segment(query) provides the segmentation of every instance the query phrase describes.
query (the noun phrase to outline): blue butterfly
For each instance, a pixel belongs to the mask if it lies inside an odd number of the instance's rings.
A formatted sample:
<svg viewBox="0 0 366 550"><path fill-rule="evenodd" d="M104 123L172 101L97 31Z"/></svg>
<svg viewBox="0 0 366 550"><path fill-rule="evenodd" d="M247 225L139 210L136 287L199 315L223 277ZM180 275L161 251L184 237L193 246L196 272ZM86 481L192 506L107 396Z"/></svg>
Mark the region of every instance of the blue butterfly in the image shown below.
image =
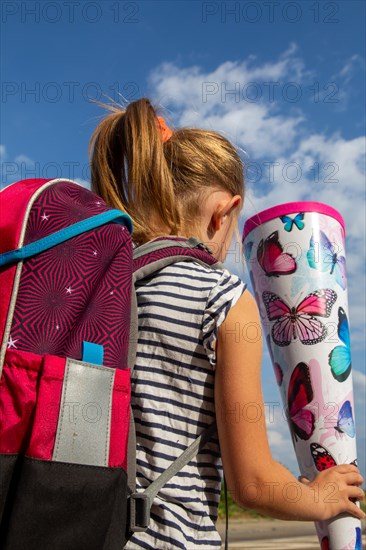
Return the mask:
<svg viewBox="0 0 366 550"><path fill-rule="evenodd" d="M337 424L335 428L338 432L344 433L351 437L355 437L355 427L353 418L352 413L352 408L351 404L349 400L346 400L343 404L338 415Z"/></svg>
<svg viewBox="0 0 366 550"><path fill-rule="evenodd" d="M343 308L339 307L338 312L338 336L342 343L343 344L337 346L329 353L328 358L329 365L331 366L331 371L333 376L337 381L342 382L346 380L350 374L352 365L351 362L350 337L348 320Z"/></svg>
<svg viewBox="0 0 366 550"><path fill-rule="evenodd" d="M322 272L330 271L331 274L335 273L336 281L344 291L347 285L345 257L337 254L334 248L334 243L331 243L326 235L323 231L319 230L319 242L315 241L314 236L311 237L310 242L310 247L307 253L307 259L310 267L318 270Z"/></svg>
<svg viewBox="0 0 366 550"><path fill-rule="evenodd" d="M299 230L303 229L305 225L303 221L304 217L304 213L299 213L293 219L288 216L282 216L280 217L281 221L285 224L284 229L288 232L292 231L293 226L296 225L296 226Z"/></svg>

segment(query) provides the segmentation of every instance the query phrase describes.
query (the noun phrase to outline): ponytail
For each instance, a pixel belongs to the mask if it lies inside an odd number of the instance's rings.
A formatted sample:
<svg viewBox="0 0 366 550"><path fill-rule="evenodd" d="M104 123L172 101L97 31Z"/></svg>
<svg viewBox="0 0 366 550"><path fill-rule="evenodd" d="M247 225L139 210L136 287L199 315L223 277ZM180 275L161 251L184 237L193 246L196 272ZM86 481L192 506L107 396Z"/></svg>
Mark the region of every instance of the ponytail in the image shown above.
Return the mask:
<svg viewBox="0 0 366 550"><path fill-rule="evenodd" d="M180 216L175 198L173 180L164 153L159 121L154 108L148 99L143 98L128 105L127 109L123 110L117 106L106 106L112 113L104 118L95 130L90 140L89 153L91 157L91 173L92 191L99 195L109 204L127 213L132 219L134 228L133 239L138 244L152 239L165 227L167 232L178 233Z"/></svg>
<svg viewBox="0 0 366 550"><path fill-rule="evenodd" d="M92 190L104 199L106 203L125 212L131 217L134 228L132 237L137 246L162 234L169 235L196 236L202 239L201 216L202 205L213 189L224 190L234 195L239 194L244 200L244 185L243 166L237 151L228 140L216 132L191 128L182 128L172 132L165 126L148 99L143 98L129 104L125 110L118 105L103 105L111 112L98 125L91 138L89 148Z"/></svg>

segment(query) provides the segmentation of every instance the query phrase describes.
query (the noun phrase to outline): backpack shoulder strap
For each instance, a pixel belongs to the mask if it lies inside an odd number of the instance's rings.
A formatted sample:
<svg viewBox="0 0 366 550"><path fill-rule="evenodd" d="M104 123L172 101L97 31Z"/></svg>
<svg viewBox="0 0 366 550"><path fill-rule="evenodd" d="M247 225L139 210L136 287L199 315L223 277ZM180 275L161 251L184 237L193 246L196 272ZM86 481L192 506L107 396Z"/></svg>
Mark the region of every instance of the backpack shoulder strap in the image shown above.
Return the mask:
<svg viewBox="0 0 366 550"><path fill-rule="evenodd" d="M133 253L134 263L134 282L144 278L164 267L178 261L197 261L203 265L216 269L225 269L224 263L218 261L213 255L212 251L201 241L196 236L189 239L171 237L173 238L160 238L142 245L134 249Z"/></svg>
<svg viewBox="0 0 366 550"><path fill-rule="evenodd" d="M136 436L132 408L131 415L130 433L128 445L128 475L130 527L130 532L145 531L149 525L150 511L154 498L165 484L196 456L216 431L216 421L207 427L185 451L151 484L143 492L136 492ZM213 269L225 269L224 264L216 260L209 248L196 237L191 237L190 239L178 238L160 238L135 248L133 252L134 262L134 283L150 275L162 268L178 261L196 261ZM138 319L136 293L133 284L133 296L131 308L131 333L136 335L131 341L129 356L129 364L132 376L136 356L137 342L137 325Z"/></svg>
<svg viewBox="0 0 366 550"><path fill-rule="evenodd" d="M189 463L192 458L198 454L198 453L210 439L212 435L216 432L216 422L214 422L200 434L190 446L186 448L184 452L153 482L142 492L135 492L131 494L129 498L130 506L130 529L132 532L145 531L149 525L150 517L150 512L153 501L163 486L171 479L185 466Z"/></svg>
<svg viewBox="0 0 366 550"><path fill-rule="evenodd" d="M132 222L128 215L116 209L111 209L99 214L92 216L74 224L24 246L11 250L0 255L0 267L16 262L23 261L81 234L95 228L110 222L117 222L127 226L130 232L132 232Z"/></svg>

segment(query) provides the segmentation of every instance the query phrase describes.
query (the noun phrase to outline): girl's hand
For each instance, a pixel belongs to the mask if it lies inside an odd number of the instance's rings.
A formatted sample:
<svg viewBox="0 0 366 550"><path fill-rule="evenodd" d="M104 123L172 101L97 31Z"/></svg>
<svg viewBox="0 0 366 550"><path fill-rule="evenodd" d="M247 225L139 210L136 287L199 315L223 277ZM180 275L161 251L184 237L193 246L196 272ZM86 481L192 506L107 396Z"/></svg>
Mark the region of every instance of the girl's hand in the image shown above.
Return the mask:
<svg viewBox="0 0 366 550"><path fill-rule="evenodd" d="M319 503L322 504L320 520L327 520L342 513L347 513L359 519L365 518L365 513L358 507L354 501L364 499L364 492L359 486L363 484L364 480L356 466L349 464L345 464L332 467L321 472L311 481L304 477L300 476L299 481L307 485L309 489L313 490L315 498L319 499Z"/></svg>

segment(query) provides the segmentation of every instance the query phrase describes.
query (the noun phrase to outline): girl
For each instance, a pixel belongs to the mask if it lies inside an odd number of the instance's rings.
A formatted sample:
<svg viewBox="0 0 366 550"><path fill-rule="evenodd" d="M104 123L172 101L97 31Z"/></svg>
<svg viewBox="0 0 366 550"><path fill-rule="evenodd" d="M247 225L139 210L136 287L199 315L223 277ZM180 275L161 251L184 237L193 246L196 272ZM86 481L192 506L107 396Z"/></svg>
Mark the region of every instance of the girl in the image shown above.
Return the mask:
<svg viewBox="0 0 366 550"><path fill-rule="evenodd" d="M142 280L137 287L139 330L136 364L132 382L132 403L136 424L137 446L137 489L147 487L216 417L218 437L212 438L202 451L161 490L152 507L150 525L146 532L135 533L127 544L126 549L211 549L221 547L220 537L215 527L223 466L229 490L237 503L277 518L292 520L325 520L345 511L361 519L364 515L352 500L363 498L362 477L354 465L341 465L319 473L313 481L299 481L271 456L266 433L264 406L260 383L261 341L247 341L240 330L246 323L260 323L256 303L241 279L227 270L211 270L196 262L178 262L160 270L151 278ZM147 98L129 104L126 110L109 106L111 113L96 128L90 143L93 190L112 206L129 213L134 225L133 239L137 246L160 236L196 236L208 246L217 260L224 261L237 224L244 197L243 166L236 150L225 138L213 131L184 128L171 132ZM255 403L262 413L254 421L245 415L245 403ZM336 488L329 499L329 482Z"/></svg>

